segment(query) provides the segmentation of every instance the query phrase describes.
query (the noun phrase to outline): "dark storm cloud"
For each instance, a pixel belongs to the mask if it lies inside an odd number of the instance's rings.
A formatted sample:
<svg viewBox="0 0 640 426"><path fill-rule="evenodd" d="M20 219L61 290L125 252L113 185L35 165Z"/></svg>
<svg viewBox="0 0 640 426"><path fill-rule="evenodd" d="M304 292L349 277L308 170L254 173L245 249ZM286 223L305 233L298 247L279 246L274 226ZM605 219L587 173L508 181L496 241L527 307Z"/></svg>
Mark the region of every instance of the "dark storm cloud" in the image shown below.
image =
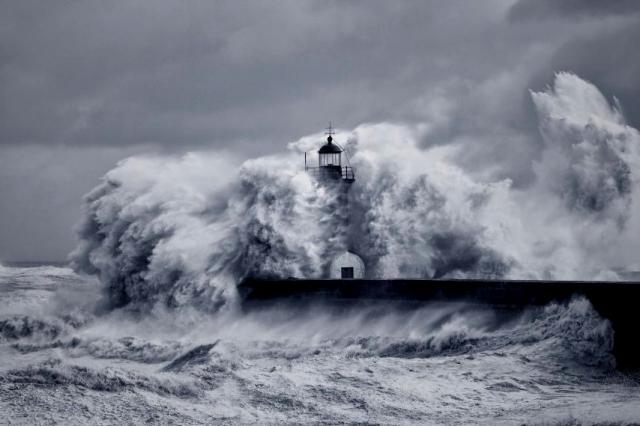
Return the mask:
<svg viewBox="0 0 640 426"><path fill-rule="evenodd" d="M0 17L0 121L0 144L134 145L153 144L173 149L228 146L253 154L320 128L330 118L347 128L364 121L395 120L414 122L439 114L431 100L437 94L456 104L451 112L457 118L434 124L433 136L427 143L448 143L458 135L485 133L489 127L503 135L531 130L525 74L547 71L552 51L581 37L581 23L517 24L521 20L545 17L589 16L593 19L635 11L640 3L633 1L498 1L358 2L281 1L272 3L239 1L149 2L3 2ZM594 68L595 58L575 58L567 67ZM487 110L483 91L494 90L492 97L500 99ZM599 33L617 25L614 21L589 35L598 41Z"/></svg>
<svg viewBox="0 0 640 426"><path fill-rule="evenodd" d="M610 1L604 0L519 0L512 8L509 13L509 18L516 20L540 19L564 17L582 17L586 16L601 17L608 15L635 13L640 11L640 3L636 0L614 0Z"/></svg>
<svg viewBox="0 0 640 426"><path fill-rule="evenodd" d="M592 36L573 40L560 47L550 62L550 68L557 70L574 70L580 75L596 84L609 98L615 97L620 101L627 120L635 127L640 127L640 86L638 78L640 74L640 54L637 46L640 39L640 17L636 17L625 24L607 31L597 37Z"/></svg>
<svg viewBox="0 0 640 426"><path fill-rule="evenodd" d="M553 52L548 61L538 65L528 86L535 90L544 89L557 71L570 71L592 82L610 99L615 98L619 100L626 119L633 127L640 128L640 87L637 76L640 75L640 53L638 53L637 44L640 39L640 2L633 2L633 9L630 4L625 14L613 13L623 9L615 2L601 2L597 8L587 9L593 11L605 4L617 4L602 18L591 18L587 21L589 31L583 31L554 47Z"/></svg>
<svg viewBox="0 0 640 426"><path fill-rule="evenodd" d="M476 80L493 72L497 64L508 66L516 52L507 39L499 40L498 33L489 31L485 39L476 36L502 20L503 2L464 3L455 2L445 7L439 2L273 2L133 2L122 3L70 2L56 7L24 2L5 3L0 48L3 57L0 117L5 124L0 132L1 143L61 143L103 145L158 144L171 147L190 145L216 145L257 139L274 145L321 127L330 118L346 127L365 121L388 119L414 119L415 112L407 110L407 101L447 76Z"/></svg>

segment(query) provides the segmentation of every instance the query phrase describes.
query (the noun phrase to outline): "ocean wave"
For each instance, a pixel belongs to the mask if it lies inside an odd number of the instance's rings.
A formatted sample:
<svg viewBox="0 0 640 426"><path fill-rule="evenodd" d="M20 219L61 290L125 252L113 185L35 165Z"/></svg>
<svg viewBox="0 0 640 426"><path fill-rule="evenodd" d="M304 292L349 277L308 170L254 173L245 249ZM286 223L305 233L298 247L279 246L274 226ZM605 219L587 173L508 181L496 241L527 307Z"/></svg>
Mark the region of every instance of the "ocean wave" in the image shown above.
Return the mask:
<svg viewBox="0 0 640 426"><path fill-rule="evenodd" d="M463 355L484 352L507 351L521 354L535 359L554 360L565 365L576 364L611 369L615 367L615 360L612 354L613 344L613 332L610 322L600 317L586 298L576 298L565 304L553 303L543 308L529 310L521 315L518 321L511 320L499 326L486 327L462 315L456 315L432 331L424 333L421 337L403 338L375 335L342 340L338 344L354 356L366 356L408 358L422 358Z"/></svg>
<svg viewBox="0 0 640 426"><path fill-rule="evenodd" d="M98 370L82 366L64 364L53 359L43 365L11 370L0 374L0 383L9 383L18 385L57 386L74 386L79 388L105 392L121 392L129 390L143 390L167 396L169 395L181 398L194 398L202 395L203 389L199 383L174 377L154 377L121 370L114 368L109 368Z"/></svg>
<svg viewBox="0 0 640 426"><path fill-rule="evenodd" d="M299 167L299 156L318 145L319 136L306 137L290 144L288 154L240 162L226 156L191 153L179 159L168 157L133 157L120 162L85 199L85 216L79 228L80 243L71 257L75 270L97 275L105 287L111 306L148 311L158 304L175 308L194 306L206 311L236 308L238 300L236 284L246 276L322 278L335 255L348 248L364 258L368 278L421 278L444 277L569 279L618 278L612 268L629 257L630 227L639 230L637 204L640 133L626 124L617 106L609 103L596 87L571 74L559 73L548 91L532 93L544 144L541 158L532 165L536 179L526 188L514 188L508 178L489 182L477 180L453 164L457 147L423 148L420 130L389 123L361 125L350 133L338 133L359 176L351 190L348 210L341 202L340 190L317 182Z"/></svg>
<svg viewBox="0 0 640 426"><path fill-rule="evenodd" d="M0 320L0 341L11 341L28 338L34 340L50 341L66 333L70 330L79 328L89 320L86 317L77 315L66 315L59 317L46 317L40 318L24 316L14 316Z"/></svg>

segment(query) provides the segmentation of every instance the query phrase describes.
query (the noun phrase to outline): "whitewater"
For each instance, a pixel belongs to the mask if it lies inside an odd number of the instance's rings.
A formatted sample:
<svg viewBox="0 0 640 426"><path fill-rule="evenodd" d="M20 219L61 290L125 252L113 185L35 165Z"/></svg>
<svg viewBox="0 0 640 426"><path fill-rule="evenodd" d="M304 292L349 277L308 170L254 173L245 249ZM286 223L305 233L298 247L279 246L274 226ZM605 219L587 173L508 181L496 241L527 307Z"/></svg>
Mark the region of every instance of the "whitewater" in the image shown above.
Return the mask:
<svg viewBox="0 0 640 426"><path fill-rule="evenodd" d="M478 177L456 165L455 159L465 144L429 144L429 127L389 123L367 124L338 134L357 173L348 211L339 209L336 193L306 174L300 165L301 153L316 148L321 135L310 135L290 143L288 153L243 161L228 153L191 153L181 157L133 157L120 162L85 199L84 217L77 229L79 242L67 268L47 265L32 267L0 266L0 422L8 424L112 424L116 423L233 424L367 423L380 424L626 424L640 421L640 375L616 371L612 350L615 333L584 298L527 310L507 321L491 309L465 304L427 304L411 309L380 303L341 309L320 304L306 309L284 304L245 313L235 287L246 276L321 278L335 254L349 248L363 257L369 278L457 278L620 279L619 266L637 264L637 237L640 226L638 177L640 133L626 124L620 105L605 98L596 87L572 74L560 73L547 91L530 93L540 123L541 151L531 162L535 179L526 187L515 187L509 177Z"/></svg>

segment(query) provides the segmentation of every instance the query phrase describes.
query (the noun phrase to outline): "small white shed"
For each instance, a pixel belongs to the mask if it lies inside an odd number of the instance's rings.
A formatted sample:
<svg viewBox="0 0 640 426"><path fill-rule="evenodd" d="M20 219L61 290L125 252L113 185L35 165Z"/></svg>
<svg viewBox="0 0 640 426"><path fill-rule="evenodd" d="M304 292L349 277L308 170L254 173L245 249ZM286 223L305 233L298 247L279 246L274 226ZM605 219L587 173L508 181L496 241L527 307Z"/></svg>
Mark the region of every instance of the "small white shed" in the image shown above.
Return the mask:
<svg viewBox="0 0 640 426"><path fill-rule="evenodd" d="M330 267L330 278L335 279L360 279L364 278L365 272L365 266L363 261L360 257L353 253L345 251L333 260Z"/></svg>

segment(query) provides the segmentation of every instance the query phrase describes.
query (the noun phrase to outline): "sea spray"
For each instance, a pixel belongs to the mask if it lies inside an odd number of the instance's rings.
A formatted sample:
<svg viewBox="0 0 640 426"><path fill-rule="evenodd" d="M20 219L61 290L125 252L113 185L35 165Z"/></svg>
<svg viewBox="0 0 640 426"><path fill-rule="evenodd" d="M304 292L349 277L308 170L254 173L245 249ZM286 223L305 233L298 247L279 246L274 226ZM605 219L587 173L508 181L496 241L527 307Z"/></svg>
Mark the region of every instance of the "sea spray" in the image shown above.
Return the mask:
<svg viewBox="0 0 640 426"><path fill-rule="evenodd" d="M332 212L335 208L336 196L305 173L293 167L273 164L273 159L267 158L245 162L238 172L220 171L227 159L212 158L208 162L193 153L180 159L136 158L123 161L105 177L103 183L86 197L86 217L80 228L81 243L72 256L74 266L79 270L98 274L107 287L113 306L153 306L157 301L171 306L197 305L206 310L227 306L235 300L235 284L247 274L274 276L320 277L325 267L326 254L340 246L331 236L337 220ZM216 177L219 172L232 177L224 186ZM211 183L211 187L201 183L191 185L199 178ZM165 168L159 181L154 179L154 173ZM180 170L186 171L187 179L181 175ZM173 172L167 180L167 168Z"/></svg>
<svg viewBox="0 0 640 426"><path fill-rule="evenodd" d="M320 135L309 136L289 144L289 154L238 162L222 152L216 155L192 153L181 158L137 157L124 160L105 176L101 184L86 197L84 221L79 229L80 243L72 255L75 270L98 274L113 306L144 310L159 304L171 307L190 307L211 311L237 306L236 284L245 276L316 278L325 276L328 264L339 251L350 247L365 259L369 278L436 278L440 277L572 279L618 278L612 269L620 259L628 258L629 230L638 228L638 131L626 125L616 106L611 106L594 86L570 74L560 73L548 91L531 94L539 117L544 147L540 160L532 164L537 180L526 188L513 188L509 178L492 182L477 181L451 161L461 147L456 144L424 149L419 128L387 123L362 125L350 132L337 133L336 140L343 141L357 176L350 193L349 221L344 221L337 190L317 181L300 167L301 153L321 144Z"/></svg>

